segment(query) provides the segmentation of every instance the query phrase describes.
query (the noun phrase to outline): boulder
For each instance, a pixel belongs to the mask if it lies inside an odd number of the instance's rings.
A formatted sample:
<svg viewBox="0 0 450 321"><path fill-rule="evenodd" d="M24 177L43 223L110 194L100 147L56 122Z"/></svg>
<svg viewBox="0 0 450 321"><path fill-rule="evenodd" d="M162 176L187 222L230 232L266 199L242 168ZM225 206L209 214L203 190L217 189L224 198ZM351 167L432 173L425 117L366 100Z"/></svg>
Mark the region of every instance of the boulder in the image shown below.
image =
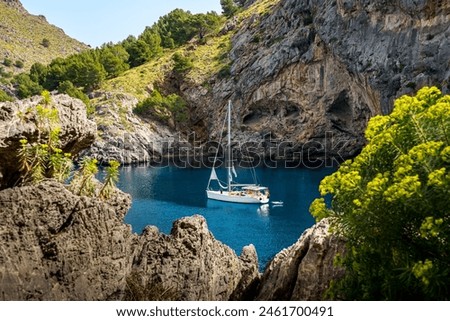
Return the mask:
<svg viewBox="0 0 450 321"><path fill-rule="evenodd" d="M117 190L109 203L92 198L76 196L66 189L64 185L52 180L47 180L35 186L16 187L0 191L0 300L106 300L126 286L126 277L131 272L133 235L130 226L123 224L123 219L131 203L130 196Z"/></svg>
<svg viewBox="0 0 450 321"><path fill-rule="evenodd" d="M37 96L29 99L12 102L8 102L0 103L0 169L2 176L0 179L0 189L14 185L19 175L19 161L20 139L26 139L31 143L46 143L46 136L38 131L36 106L41 104L42 97ZM60 139L60 148L66 153L71 153L74 157L82 150L88 147L94 141L96 133L96 127L94 122L88 120L86 113L86 107L80 100L72 98L66 95L57 95L52 97L52 104L58 111L59 121L61 129L59 137Z"/></svg>
<svg viewBox="0 0 450 321"><path fill-rule="evenodd" d="M133 269L141 275L144 283L153 283L161 285L165 289L171 289L175 294L174 300L219 300L240 299L248 297L248 285L257 284L259 277L257 258L254 246L245 247L239 258L232 249L216 240L208 229L205 219L198 214L191 217L183 218L174 222L170 235L161 234L155 226L146 228L139 240L140 244L140 250L136 257Z"/></svg>
<svg viewBox="0 0 450 321"><path fill-rule="evenodd" d="M285 300L304 301L309 300L316 301L323 300L325 292L329 287L330 281L340 278L344 273L343 269L334 265L334 259L336 255L344 253L345 249L345 244L344 240L329 232L330 225L329 218L321 221L303 233L299 240L293 245L277 254L273 260L267 266L261 279L261 283L255 300Z"/></svg>

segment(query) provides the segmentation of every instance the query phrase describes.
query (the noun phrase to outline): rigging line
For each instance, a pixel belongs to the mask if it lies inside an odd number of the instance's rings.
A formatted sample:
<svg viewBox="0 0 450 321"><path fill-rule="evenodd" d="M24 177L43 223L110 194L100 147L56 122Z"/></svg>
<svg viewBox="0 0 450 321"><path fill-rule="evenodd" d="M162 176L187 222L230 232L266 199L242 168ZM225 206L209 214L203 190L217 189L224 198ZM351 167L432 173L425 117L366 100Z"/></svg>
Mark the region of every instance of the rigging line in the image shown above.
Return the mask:
<svg viewBox="0 0 450 321"><path fill-rule="evenodd" d="M221 146L223 137L223 133L224 131L227 118L225 116L224 119L221 132L219 142L219 144L216 150L216 152L213 164L213 168L214 168L218 155L219 150L219 146Z"/></svg>

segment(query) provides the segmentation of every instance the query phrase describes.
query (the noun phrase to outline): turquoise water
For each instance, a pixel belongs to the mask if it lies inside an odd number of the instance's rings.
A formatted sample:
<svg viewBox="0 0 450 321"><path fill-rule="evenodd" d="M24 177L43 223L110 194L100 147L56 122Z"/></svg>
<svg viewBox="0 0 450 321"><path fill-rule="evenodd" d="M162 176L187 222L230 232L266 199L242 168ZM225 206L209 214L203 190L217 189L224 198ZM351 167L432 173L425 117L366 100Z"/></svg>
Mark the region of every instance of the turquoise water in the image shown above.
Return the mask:
<svg viewBox="0 0 450 321"><path fill-rule="evenodd" d="M211 169L191 169L172 167L157 167L129 166L121 169L118 187L132 196L132 206L124 221L131 225L134 232L141 233L146 225L156 225L162 233L169 234L172 226L172 222L179 218L199 213L206 218L209 229L215 238L228 245L239 255L244 245L255 244L261 268L278 252L296 242L303 231L314 224L314 220L308 211L310 203L318 195L318 186L321 179L335 170L333 168L313 169L257 168L256 173L260 184L270 188L271 201L284 201L283 206L250 204L237 204L208 200L205 191ZM237 169L241 182L251 182L251 172L246 169ZM217 169L218 176L226 177L224 169Z"/></svg>

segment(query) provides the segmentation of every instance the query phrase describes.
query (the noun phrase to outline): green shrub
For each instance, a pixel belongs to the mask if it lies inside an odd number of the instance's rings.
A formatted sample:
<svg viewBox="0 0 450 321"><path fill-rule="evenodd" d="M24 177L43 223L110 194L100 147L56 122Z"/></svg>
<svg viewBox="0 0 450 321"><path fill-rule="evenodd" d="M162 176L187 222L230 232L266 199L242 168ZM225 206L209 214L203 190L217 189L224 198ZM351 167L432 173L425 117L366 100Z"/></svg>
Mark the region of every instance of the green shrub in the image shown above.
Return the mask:
<svg viewBox="0 0 450 321"><path fill-rule="evenodd" d="M6 93L6 92L1 89L0 90L0 102L13 101L13 98Z"/></svg>
<svg viewBox="0 0 450 321"><path fill-rule="evenodd" d="M20 69L22 69L24 66L24 62L20 60L17 60L14 65L16 67Z"/></svg>
<svg viewBox="0 0 450 321"><path fill-rule="evenodd" d="M166 121L171 118L178 123L182 123L188 121L188 116L187 107L185 102L179 95L173 94L167 96L163 96L155 89L150 96L144 100L138 103L134 111L137 114L154 116L160 120Z"/></svg>
<svg viewBox="0 0 450 321"><path fill-rule="evenodd" d="M172 57L174 64L173 70L176 72L180 73L184 73L192 69L194 65L192 59L189 57L184 56L184 55L177 52Z"/></svg>
<svg viewBox="0 0 450 321"><path fill-rule="evenodd" d="M4 58L3 65L7 67L11 67L13 64L12 60L8 58Z"/></svg>
<svg viewBox="0 0 450 321"><path fill-rule="evenodd" d="M44 38L41 43L42 46L46 48L48 48L50 45L50 41L46 38Z"/></svg>
<svg viewBox="0 0 450 321"><path fill-rule="evenodd" d="M315 200L309 209L317 219L328 217L334 218L334 229L348 240L348 248L341 261L346 270L346 276L334 284L330 292L331 298L380 300L450 300L450 253L450 96L445 96L435 87L418 90L416 97L404 96L395 101L393 112L389 115L372 117L365 133L368 143L359 156L342 164L338 171L324 179L320 185L321 198ZM324 199L331 199L330 204Z"/></svg>

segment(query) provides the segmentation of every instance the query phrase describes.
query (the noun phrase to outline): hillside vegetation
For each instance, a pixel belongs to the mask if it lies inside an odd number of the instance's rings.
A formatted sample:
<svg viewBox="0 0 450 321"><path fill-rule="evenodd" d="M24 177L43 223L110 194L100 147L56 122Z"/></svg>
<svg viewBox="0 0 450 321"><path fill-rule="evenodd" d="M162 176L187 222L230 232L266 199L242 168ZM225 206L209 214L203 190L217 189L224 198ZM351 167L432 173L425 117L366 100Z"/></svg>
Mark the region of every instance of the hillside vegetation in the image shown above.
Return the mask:
<svg viewBox="0 0 450 321"><path fill-rule="evenodd" d="M259 17L268 13L280 0L259 0L249 7L244 9L236 7L230 14L228 21L222 20L220 24L205 37L201 39L196 35L188 42L180 45L179 47L165 50L159 55L141 66L131 69L122 75L106 82L102 86L103 90L125 92L133 95L140 99L147 97L154 86L163 82L166 77L170 77L173 70L177 68L174 59L174 55L180 55L186 58L187 67L175 76L181 76L189 83L196 86L203 85L207 87L207 83L210 78L217 75L219 78L229 76L231 62L228 54L231 48L231 39L234 34L240 27L244 20L254 16L257 23ZM226 16L226 7L223 7Z"/></svg>
<svg viewBox="0 0 450 321"><path fill-rule="evenodd" d="M47 64L57 57L65 57L71 54L77 53L88 48L86 45L66 35L63 30L48 23L44 16L35 16L28 13L23 9L22 10L8 5L4 2L0 0L0 68L2 74L9 73L17 73L29 70L32 65L37 62Z"/></svg>

